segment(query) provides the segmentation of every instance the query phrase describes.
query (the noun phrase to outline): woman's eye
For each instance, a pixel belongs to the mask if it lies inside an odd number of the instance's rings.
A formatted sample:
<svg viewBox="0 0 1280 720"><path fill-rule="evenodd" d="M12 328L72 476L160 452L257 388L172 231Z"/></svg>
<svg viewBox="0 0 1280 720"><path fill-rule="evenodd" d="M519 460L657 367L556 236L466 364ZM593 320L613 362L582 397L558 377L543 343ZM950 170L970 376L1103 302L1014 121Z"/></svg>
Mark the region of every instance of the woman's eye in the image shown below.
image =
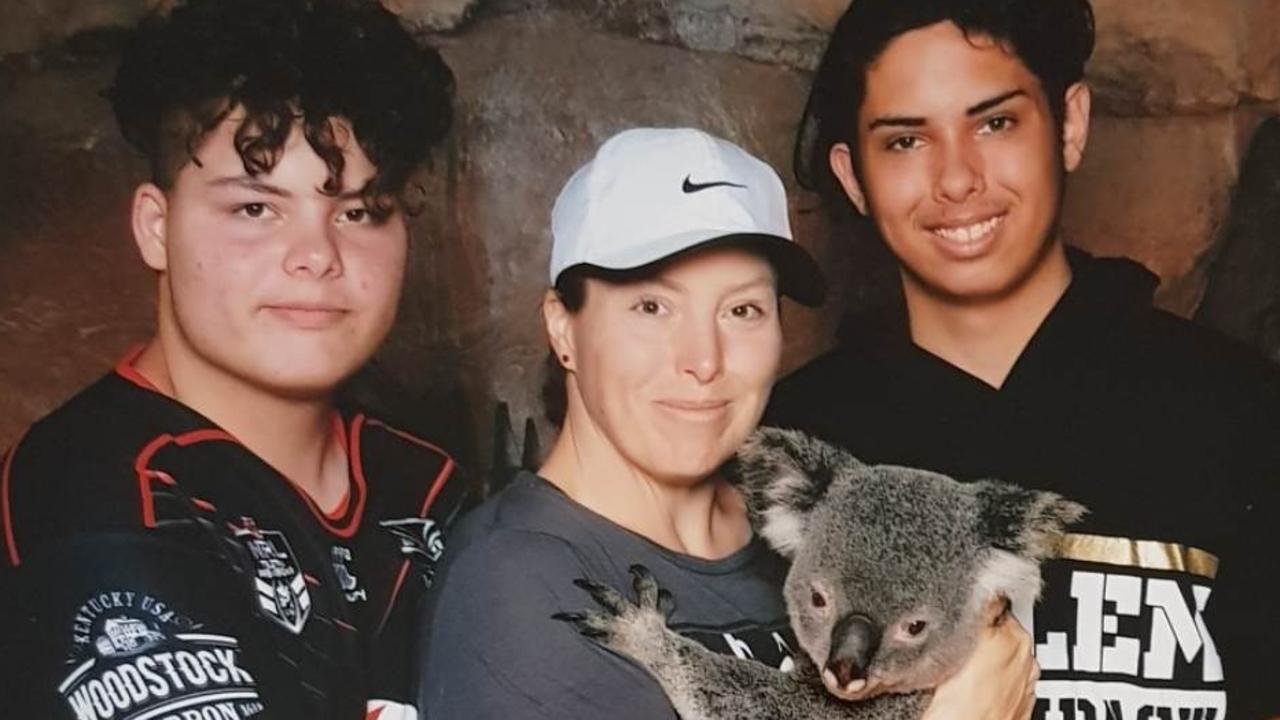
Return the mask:
<svg viewBox="0 0 1280 720"><path fill-rule="evenodd" d="M657 301L646 299L637 303L633 308L644 314L651 315L656 315L660 313L662 309L661 305Z"/></svg>
<svg viewBox="0 0 1280 720"><path fill-rule="evenodd" d="M745 304L732 307L730 312L733 317L746 320L755 319L762 316L763 312L758 306L751 304Z"/></svg>
<svg viewBox="0 0 1280 720"><path fill-rule="evenodd" d="M265 203L247 203L238 207L238 212L243 215L250 218L261 218L267 213L267 207Z"/></svg>

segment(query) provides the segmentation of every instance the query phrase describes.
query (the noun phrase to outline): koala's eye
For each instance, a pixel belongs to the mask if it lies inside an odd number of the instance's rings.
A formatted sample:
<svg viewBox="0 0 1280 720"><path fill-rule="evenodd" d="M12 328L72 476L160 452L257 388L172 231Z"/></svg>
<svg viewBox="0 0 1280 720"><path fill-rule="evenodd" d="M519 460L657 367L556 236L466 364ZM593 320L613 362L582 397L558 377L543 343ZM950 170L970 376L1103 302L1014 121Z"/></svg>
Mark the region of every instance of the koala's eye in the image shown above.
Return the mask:
<svg viewBox="0 0 1280 720"><path fill-rule="evenodd" d="M817 591L812 591L811 598L812 605L816 608L821 608L825 607L827 603L825 597Z"/></svg>
<svg viewBox="0 0 1280 720"><path fill-rule="evenodd" d="M907 634L913 637L919 636L927 627L926 621L920 620L916 620L907 624L906 629Z"/></svg>

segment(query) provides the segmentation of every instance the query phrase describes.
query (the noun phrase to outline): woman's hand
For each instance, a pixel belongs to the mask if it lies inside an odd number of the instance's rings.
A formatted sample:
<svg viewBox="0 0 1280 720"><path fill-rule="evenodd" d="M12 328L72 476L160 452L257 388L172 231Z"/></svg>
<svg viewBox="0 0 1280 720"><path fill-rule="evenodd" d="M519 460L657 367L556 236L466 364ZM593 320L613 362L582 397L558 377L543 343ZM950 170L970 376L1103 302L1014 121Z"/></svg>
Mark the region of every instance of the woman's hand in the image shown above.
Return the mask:
<svg viewBox="0 0 1280 720"><path fill-rule="evenodd" d="M975 649L960 669L937 687L922 720L1024 720L1030 717L1035 701L1035 687L1039 674L1039 668L1032 654L1032 641L1028 633L1008 611L1008 602L1000 598L988 607L989 625L982 630Z"/></svg>

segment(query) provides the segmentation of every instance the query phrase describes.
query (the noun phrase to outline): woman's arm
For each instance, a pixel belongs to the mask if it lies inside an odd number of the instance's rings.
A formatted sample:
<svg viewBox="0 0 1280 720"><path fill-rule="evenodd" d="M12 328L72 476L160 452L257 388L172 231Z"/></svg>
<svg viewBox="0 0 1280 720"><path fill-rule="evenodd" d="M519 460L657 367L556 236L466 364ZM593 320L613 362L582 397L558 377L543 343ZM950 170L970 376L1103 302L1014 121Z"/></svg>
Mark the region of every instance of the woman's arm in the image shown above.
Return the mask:
<svg viewBox="0 0 1280 720"><path fill-rule="evenodd" d="M591 599L572 581L589 574L566 541L535 533L500 530L465 547L456 557L447 558L421 621L431 626L419 654L419 711L434 720L502 718L542 718L560 720L650 720L675 717L663 691L647 673L626 658L607 652L551 615L579 609Z"/></svg>

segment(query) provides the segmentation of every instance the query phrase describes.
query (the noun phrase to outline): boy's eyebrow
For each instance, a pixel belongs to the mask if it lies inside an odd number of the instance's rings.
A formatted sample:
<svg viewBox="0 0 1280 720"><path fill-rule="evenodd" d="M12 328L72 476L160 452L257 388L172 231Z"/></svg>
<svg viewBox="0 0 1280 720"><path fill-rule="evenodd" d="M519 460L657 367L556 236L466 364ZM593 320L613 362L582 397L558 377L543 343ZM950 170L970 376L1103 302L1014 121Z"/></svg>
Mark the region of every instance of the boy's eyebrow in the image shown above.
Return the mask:
<svg viewBox="0 0 1280 720"><path fill-rule="evenodd" d="M882 116L871 121L868 126L868 131L874 130L880 127L923 127L926 123L925 119L921 117L897 116Z"/></svg>
<svg viewBox="0 0 1280 720"><path fill-rule="evenodd" d="M249 176L240 175L236 176L228 176L215 179L208 184L215 187L237 186L275 196L282 197L292 197L291 193L284 189Z"/></svg>
<svg viewBox="0 0 1280 720"><path fill-rule="evenodd" d="M1000 105L1005 102L1015 97L1027 95L1023 89L1013 89L979 102L967 108L965 112L966 116L975 116ZM882 116L871 121L868 126L868 131L881 127L921 127L925 125L927 120L923 117L905 116Z"/></svg>
<svg viewBox="0 0 1280 720"><path fill-rule="evenodd" d="M348 190L339 193L336 197L337 199L342 201L356 199L363 199L365 196L365 192L363 188L358 189Z"/></svg>
<svg viewBox="0 0 1280 720"><path fill-rule="evenodd" d="M966 109L966 116L972 116L980 114L1001 104L1012 98L1026 95L1025 91L1021 89L1014 89L980 102Z"/></svg>

